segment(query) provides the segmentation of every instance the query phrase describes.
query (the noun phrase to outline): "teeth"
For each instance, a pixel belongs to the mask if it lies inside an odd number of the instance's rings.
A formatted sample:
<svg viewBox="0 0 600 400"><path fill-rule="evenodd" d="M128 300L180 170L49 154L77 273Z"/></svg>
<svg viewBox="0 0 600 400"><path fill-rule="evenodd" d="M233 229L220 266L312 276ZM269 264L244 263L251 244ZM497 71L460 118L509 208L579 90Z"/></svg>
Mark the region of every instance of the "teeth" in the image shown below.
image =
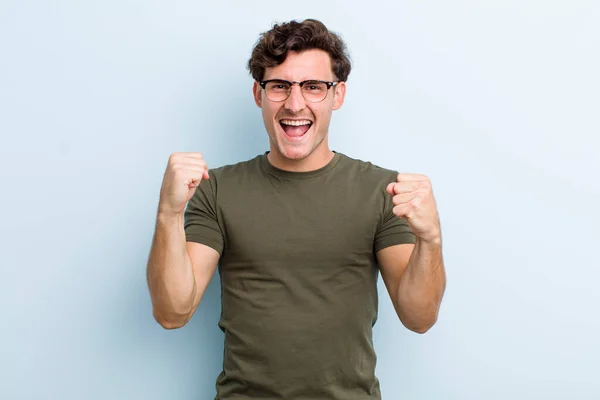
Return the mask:
<svg viewBox="0 0 600 400"><path fill-rule="evenodd" d="M311 121L306 120L302 121L298 121L282 120L281 123L285 125L298 126L307 125L311 124Z"/></svg>

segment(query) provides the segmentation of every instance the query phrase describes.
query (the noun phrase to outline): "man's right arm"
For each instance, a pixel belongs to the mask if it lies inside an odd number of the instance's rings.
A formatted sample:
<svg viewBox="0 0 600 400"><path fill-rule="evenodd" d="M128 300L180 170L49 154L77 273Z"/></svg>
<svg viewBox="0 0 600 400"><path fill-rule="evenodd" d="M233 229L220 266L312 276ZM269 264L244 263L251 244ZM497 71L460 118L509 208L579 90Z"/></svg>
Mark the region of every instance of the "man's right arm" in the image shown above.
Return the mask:
<svg viewBox="0 0 600 400"><path fill-rule="evenodd" d="M208 168L200 153L173 153L169 158L162 183L155 231L147 265L147 279L152 303L153 315L159 324L167 329L179 328L187 323L197 308L204 292L214 274L220 256L218 251L208 246L198 243L187 243L184 227L184 213L187 202L191 199L202 180L209 180Z"/></svg>
<svg viewBox="0 0 600 400"><path fill-rule="evenodd" d="M147 266L147 277L152 303L153 315L157 322L166 329L174 329L184 326L189 320L197 308L203 295L215 272L219 258L219 254L215 249L199 243L187 242L185 236L183 216L170 216L158 215L155 232Z"/></svg>

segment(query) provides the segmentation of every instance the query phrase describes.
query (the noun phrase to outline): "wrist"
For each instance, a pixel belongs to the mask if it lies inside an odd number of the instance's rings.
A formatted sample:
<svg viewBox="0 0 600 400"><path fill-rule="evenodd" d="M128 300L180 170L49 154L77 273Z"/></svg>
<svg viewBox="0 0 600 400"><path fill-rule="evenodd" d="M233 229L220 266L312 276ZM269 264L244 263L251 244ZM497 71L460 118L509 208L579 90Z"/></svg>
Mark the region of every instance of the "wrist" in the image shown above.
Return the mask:
<svg viewBox="0 0 600 400"><path fill-rule="evenodd" d="M170 212L162 210L159 209L159 210L157 214L157 221L158 223L167 224L178 223L183 221L184 217L184 213L182 212L179 213L175 212Z"/></svg>
<svg viewBox="0 0 600 400"><path fill-rule="evenodd" d="M417 236L416 241L424 245L441 247L442 242L441 235L431 235L433 236L421 237Z"/></svg>

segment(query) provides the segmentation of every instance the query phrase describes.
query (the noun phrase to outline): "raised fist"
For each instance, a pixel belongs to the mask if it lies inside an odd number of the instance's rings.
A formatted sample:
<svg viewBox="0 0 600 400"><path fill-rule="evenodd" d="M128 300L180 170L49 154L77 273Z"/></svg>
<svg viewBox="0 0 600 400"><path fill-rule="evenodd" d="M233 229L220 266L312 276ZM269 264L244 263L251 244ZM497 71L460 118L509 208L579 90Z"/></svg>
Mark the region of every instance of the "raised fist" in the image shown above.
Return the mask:
<svg viewBox="0 0 600 400"><path fill-rule="evenodd" d="M209 179L208 168L203 158L201 153L188 152L186 153L174 153L170 155L162 183L158 210L159 214L168 215L175 215L182 214L185 209L187 203L191 198L202 179Z"/></svg>

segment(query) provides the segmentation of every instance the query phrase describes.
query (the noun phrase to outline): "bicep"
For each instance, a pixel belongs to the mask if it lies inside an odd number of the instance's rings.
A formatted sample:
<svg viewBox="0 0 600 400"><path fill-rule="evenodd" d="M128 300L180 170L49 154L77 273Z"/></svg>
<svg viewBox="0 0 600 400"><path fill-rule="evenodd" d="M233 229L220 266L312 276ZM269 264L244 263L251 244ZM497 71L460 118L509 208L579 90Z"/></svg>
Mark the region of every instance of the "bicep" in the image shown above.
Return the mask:
<svg viewBox="0 0 600 400"><path fill-rule="evenodd" d="M220 256L219 252L211 247L200 243L188 241L186 244L191 263L196 284L196 290L194 294L194 301L190 317L194 312L199 304L202 297L216 270Z"/></svg>
<svg viewBox="0 0 600 400"><path fill-rule="evenodd" d="M408 243L389 246L378 251L376 255L382 278L394 306L397 307L397 298L396 293L401 279L407 267L415 245Z"/></svg>

